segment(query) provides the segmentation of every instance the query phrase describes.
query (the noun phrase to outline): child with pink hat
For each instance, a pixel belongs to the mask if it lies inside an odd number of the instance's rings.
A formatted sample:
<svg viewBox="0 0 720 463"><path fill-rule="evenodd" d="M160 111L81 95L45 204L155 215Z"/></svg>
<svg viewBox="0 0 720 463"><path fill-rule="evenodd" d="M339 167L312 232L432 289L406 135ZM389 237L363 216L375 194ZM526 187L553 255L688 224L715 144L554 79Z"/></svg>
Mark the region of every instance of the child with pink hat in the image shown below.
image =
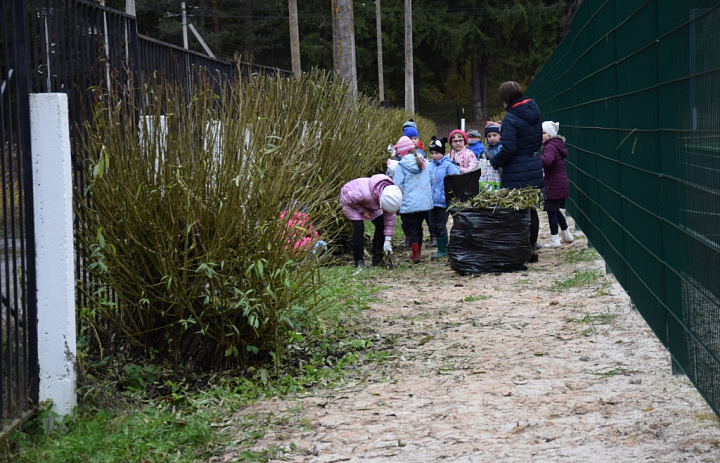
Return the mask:
<svg viewBox="0 0 720 463"><path fill-rule="evenodd" d="M468 140L468 135L463 131L458 129L450 132L448 138L451 146L451 150L448 157L455 162L459 169L461 174L477 170L478 167L476 155L472 151L467 148Z"/></svg>

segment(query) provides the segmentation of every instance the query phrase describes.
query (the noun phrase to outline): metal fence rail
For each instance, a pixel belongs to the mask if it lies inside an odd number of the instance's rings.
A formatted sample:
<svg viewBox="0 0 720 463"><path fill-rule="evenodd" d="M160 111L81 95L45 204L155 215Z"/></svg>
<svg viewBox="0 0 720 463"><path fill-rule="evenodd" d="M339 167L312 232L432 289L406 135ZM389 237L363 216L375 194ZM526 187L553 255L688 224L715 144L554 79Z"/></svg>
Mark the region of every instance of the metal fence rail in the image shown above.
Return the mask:
<svg viewBox="0 0 720 463"><path fill-rule="evenodd" d="M651 328L671 354L678 367L687 375L717 414L720 410L720 47L720 5L714 0L696 0L678 3L667 0L629 1L584 0L567 35L535 78L527 93L538 101L545 120L559 121L570 151L567 163L572 193L568 209L629 295Z"/></svg>
<svg viewBox="0 0 720 463"><path fill-rule="evenodd" d="M81 195L86 186L86 156L78 140L79 132L91 118L97 102L108 103L110 96L122 98L132 92L138 102L144 85L151 85L158 79L183 86L191 91L196 82L221 86L235 79L256 74L290 76L292 72L263 66L243 64L209 58L201 54L138 35L135 17L87 0L7 0L0 3L0 141L0 200L0 333L0 437L33 414L38 400L37 316L29 97L30 93L62 92L67 94L70 115L74 190ZM78 249L75 265L79 308L84 306L84 295L93 290L93 284L83 266ZM76 233L82 233L83 217L75 215Z"/></svg>
<svg viewBox="0 0 720 463"><path fill-rule="evenodd" d="M0 158L0 228L0 437L32 415L38 400L38 376L36 311L32 175L30 152L30 127L26 21L22 0L0 2L0 67L0 147L2 151Z"/></svg>
<svg viewBox="0 0 720 463"><path fill-rule="evenodd" d="M120 95L138 88L138 73L135 65L138 45L135 17L86 0L30 0L27 4L27 13L31 40L30 62L32 93L62 92L67 94L71 129L74 194L82 194L87 184L87 157L79 142L79 135L87 121L91 120L95 105L99 103L107 103L109 95ZM78 282L77 301L78 307L85 307L86 293L94 291L93 281L82 265L82 252L75 252L75 277ZM82 216L76 214L75 221L76 229L82 230Z"/></svg>
<svg viewBox="0 0 720 463"><path fill-rule="evenodd" d="M91 118L96 104L109 102L108 97L122 98L129 93L134 93L134 101L142 102L141 92L160 82L176 83L191 93L197 82L214 86L218 93L223 85L241 76L236 63L208 57L199 53L149 38L138 34L135 17L87 0L28 0L29 35L33 38L30 52L32 92L65 92L68 96L72 134L73 181L76 194L82 194L87 184L87 157L79 144L79 132ZM78 283L78 307L85 307L85 296L96 289L81 261L82 252L76 252L76 276ZM291 75L289 71L254 65L244 65L241 72L276 73L284 76ZM77 230L82 230L83 218L79 215L75 218Z"/></svg>
<svg viewBox="0 0 720 463"><path fill-rule="evenodd" d="M197 82L209 83L215 86L216 93L220 93L222 86L234 80L236 73L236 66L234 62L218 60L213 58L141 35L139 35L139 49L137 55L139 59L140 80L144 85L149 85L159 78L165 81L179 84L191 94Z"/></svg>

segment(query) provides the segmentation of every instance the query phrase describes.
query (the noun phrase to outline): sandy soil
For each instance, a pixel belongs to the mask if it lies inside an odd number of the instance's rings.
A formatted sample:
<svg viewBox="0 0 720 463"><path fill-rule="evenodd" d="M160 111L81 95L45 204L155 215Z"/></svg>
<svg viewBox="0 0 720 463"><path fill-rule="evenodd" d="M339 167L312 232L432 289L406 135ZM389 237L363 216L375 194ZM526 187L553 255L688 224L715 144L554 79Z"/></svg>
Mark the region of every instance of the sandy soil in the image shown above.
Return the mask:
<svg viewBox="0 0 720 463"><path fill-rule="evenodd" d="M368 364L351 375L346 383L289 400L267 400L242 410L235 416L239 443L253 427L250 423L273 423L253 448L230 448L218 461L241 461L243 451L276 450L270 461L317 462L361 461L366 462L491 462L553 462L720 461L720 425L711 410L684 376L672 376L669 356L613 277L606 275L603 259L570 264L566 256L586 249L587 241L581 236L575 242L558 249L541 250L539 262L522 272L462 277L451 270L446 260L438 262L427 259L409 270L391 271L371 269L364 272L369 284L387 287L365 313L378 347L392 343L391 356L383 365ZM580 272L586 274L595 269L599 279L558 292L550 288ZM543 224L541 243L547 240L547 227ZM422 251L428 257L434 250Z"/></svg>

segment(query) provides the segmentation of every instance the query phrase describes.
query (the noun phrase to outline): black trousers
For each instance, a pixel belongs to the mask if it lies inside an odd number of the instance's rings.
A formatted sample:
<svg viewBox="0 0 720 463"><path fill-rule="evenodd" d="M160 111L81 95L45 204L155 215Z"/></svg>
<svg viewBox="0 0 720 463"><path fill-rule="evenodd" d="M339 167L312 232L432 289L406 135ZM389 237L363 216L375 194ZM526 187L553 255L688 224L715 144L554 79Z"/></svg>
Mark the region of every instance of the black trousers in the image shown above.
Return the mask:
<svg viewBox="0 0 720 463"><path fill-rule="evenodd" d="M402 219L406 226L405 232L410 243L422 243L423 235L422 223L427 215L427 211L419 211L421 212L407 213L402 213Z"/></svg>
<svg viewBox="0 0 720 463"><path fill-rule="evenodd" d="M351 242L353 253L354 261L364 260L364 236L365 220L354 220L351 221L353 229ZM372 221L375 228L373 239L373 247L372 251L374 255L382 252L382 248L384 243L384 218L382 214Z"/></svg>
<svg viewBox="0 0 720 463"><path fill-rule="evenodd" d="M434 234L438 238L443 238L447 237L447 222L449 214L446 207L434 207L430 212L430 216L429 225L430 233Z"/></svg>

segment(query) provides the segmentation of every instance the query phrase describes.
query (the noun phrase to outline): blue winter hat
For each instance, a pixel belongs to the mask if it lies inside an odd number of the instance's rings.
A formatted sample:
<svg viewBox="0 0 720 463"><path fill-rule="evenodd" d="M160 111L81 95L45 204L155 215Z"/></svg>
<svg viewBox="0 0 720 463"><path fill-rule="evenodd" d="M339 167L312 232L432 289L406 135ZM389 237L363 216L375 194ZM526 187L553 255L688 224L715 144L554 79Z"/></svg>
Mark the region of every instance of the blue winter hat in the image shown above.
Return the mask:
<svg viewBox="0 0 720 463"><path fill-rule="evenodd" d="M403 129L405 129L407 127L412 127L416 129L417 129L417 125L413 119L410 119L403 124Z"/></svg>
<svg viewBox="0 0 720 463"><path fill-rule="evenodd" d="M403 132L404 136L406 136L410 138L415 137L419 137L419 135L417 129L409 126L404 128Z"/></svg>
<svg viewBox="0 0 720 463"><path fill-rule="evenodd" d="M496 125L488 125L485 129L485 131L484 131L486 138L488 134L492 132L500 133L500 127L499 127Z"/></svg>

